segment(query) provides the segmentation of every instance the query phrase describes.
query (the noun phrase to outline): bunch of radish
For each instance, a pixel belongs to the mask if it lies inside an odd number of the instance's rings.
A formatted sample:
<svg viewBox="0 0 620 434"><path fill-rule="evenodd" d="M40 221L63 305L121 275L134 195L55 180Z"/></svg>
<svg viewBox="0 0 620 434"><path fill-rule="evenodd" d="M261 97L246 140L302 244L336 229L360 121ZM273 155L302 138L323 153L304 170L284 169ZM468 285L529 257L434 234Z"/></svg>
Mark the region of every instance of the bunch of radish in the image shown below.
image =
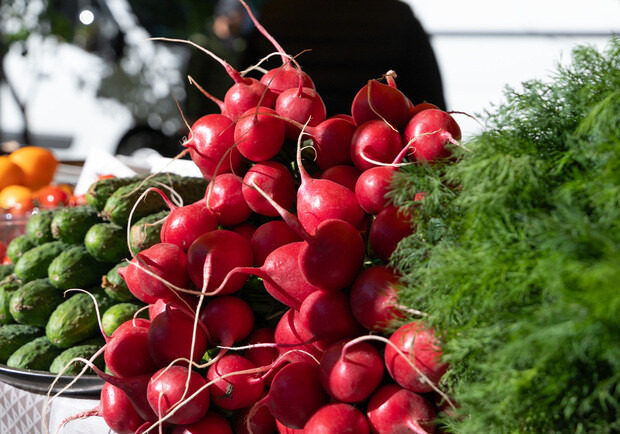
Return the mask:
<svg viewBox="0 0 620 434"><path fill-rule="evenodd" d="M432 330L414 317L422 314L398 305L399 275L386 264L399 241L413 232L411 216L391 204L386 197L393 174L401 164L434 163L451 159L451 144L458 144L461 130L450 114L428 103L413 104L396 86L393 73L386 74L385 81L370 79L353 100L350 113L327 118L325 106L309 75L273 41L283 63L279 68L266 72L260 80L247 78L218 58L235 82L219 104L221 113L205 115L192 126L185 146L209 184L201 201L181 206L170 205L171 212L162 229L160 243L135 255L120 272L134 296L150 305L149 318L128 321L107 338L104 353L108 373L95 370L106 382L99 407L88 415L99 414L114 432L229 433L434 432L436 413L451 403L437 385L449 366L441 360L440 342ZM255 284L278 308L267 327L244 289ZM165 192L152 188L150 194L167 196ZM272 38L251 15L266 37Z"/></svg>

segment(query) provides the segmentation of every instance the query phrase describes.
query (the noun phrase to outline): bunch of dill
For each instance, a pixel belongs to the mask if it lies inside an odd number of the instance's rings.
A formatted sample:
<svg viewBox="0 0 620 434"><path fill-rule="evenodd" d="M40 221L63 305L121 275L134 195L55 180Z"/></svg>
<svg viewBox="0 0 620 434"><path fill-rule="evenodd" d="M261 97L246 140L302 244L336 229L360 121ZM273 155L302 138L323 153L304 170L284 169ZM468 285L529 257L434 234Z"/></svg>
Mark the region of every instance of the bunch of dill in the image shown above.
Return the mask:
<svg viewBox="0 0 620 434"><path fill-rule="evenodd" d="M505 89L505 102L486 112L487 130L466 143L466 148L454 149L459 158L454 164L429 166L417 164L404 167L393 183L392 198L398 205L417 208L415 233L401 242L391 261L403 274L402 302L430 314L427 321L442 333L445 359L450 361L451 369L441 385L460 405L460 417L443 417L446 430L457 432L620 432L620 39L612 37L603 51L587 46L574 47L570 66L558 66L548 80L523 82L521 90ZM420 205L413 204L413 192L427 192Z"/></svg>

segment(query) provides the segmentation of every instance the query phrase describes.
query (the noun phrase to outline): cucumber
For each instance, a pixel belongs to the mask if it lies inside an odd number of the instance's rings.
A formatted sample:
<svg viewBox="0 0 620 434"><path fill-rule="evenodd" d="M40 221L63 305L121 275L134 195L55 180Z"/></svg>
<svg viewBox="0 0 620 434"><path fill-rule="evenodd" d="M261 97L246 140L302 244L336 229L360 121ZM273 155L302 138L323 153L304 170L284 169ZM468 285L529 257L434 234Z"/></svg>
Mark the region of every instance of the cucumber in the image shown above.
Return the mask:
<svg viewBox="0 0 620 434"><path fill-rule="evenodd" d="M120 261L129 256L129 252L127 242L127 232L125 228L114 223L108 222L103 223L97 223L89 228L84 238L84 244L88 252L100 262L118 263Z"/></svg>
<svg viewBox="0 0 620 434"><path fill-rule="evenodd" d="M175 174L161 174L157 177L143 183L135 183L121 187L112 194L106 202L102 215L104 219L125 227L128 225L129 216L141 194L150 187L157 187L170 197L168 189L159 184L163 183L169 186L180 195L184 203L192 203L204 197L208 182L202 177L183 177ZM149 194L136 205L132 217L132 222L146 216L169 208L159 194L153 192ZM165 179L160 177L165 175Z"/></svg>
<svg viewBox="0 0 620 434"><path fill-rule="evenodd" d="M47 337L52 341L54 345L60 348L68 348L86 339L93 337L99 332L97 315L93 300L87 293L78 293L69 299L60 304L51 315L48 321L45 329ZM96 298L100 312L104 312L117 302L109 298L101 288L90 289L90 293Z"/></svg>
<svg viewBox="0 0 620 434"><path fill-rule="evenodd" d="M22 255L27 251L31 249L36 246L35 242L25 233L11 240L7 247L6 254L12 262L14 265Z"/></svg>
<svg viewBox="0 0 620 434"><path fill-rule="evenodd" d="M9 304L10 314L17 323L45 327L51 314L64 300L63 296L51 283L47 278L42 278L24 284L12 293Z"/></svg>
<svg viewBox="0 0 620 434"><path fill-rule="evenodd" d="M15 291L21 287L22 283L17 277L13 275L13 277L5 278L0 284L0 325L9 324L15 322L13 317L10 312L10 301L11 297Z"/></svg>
<svg viewBox="0 0 620 434"><path fill-rule="evenodd" d="M74 358L79 357L89 360L101 349L101 345L87 344L85 345L76 345L65 350L55 357L50 366L49 370L51 373L58 374L62 371L62 375L76 375L80 373L84 367L84 363L80 361L73 361ZM103 355L100 355L93 360L93 364L102 371L105 369L105 364ZM89 369L85 372L90 373L93 371Z"/></svg>
<svg viewBox="0 0 620 434"><path fill-rule="evenodd" d="M77 245L69 247L52 260L47 269L47 276L52 283L56 288L64 290L74 288L86 288L99 285L101 281L102 276L108 272L111 266L110 264L100 262L89 253L84 245Z"/></svg>
<svg viewBox="0 0 620 434"><path fill-rule="evenodd" d="M60 241L52 241L34 247L26 252L19 258L15 264L14 272L23 282L27 282L46 277L48 276L48 268L52 261L70 246Z"/></svg>
<svg viewBox="0 0 620 434"><path fill-rule="evenodd" d="M170 210L164 210L159 212L143 217L131 226L129 237L129 241L132 252L134 255L160 242L161 242L160 233L166 217L170 214Z"/></svg>
<svg viewBox="0 0 620 434"><path fill-rule="evenodd" d="M137 300L135 296L130 291L126 283L118 272L118 269L127 265L127 261L123 261L112 268L107 274L102 277L102 286L109 297L115 300L123 302Z"/></svg>
<svg viewBox="0 0 620 434"><path fill-rule="evenodd" d="M93 225L102 221L95 209L89 206L78 206L74 207L66 207L58 210L51 220L51 229L53 237L68 244L82 244L85 236L87 232Z"/></svg>
<svg viewBox="0 0 620 434"><path fill-rule="evenodd" d="M106 335L111 336L118 326L127 321L132 319L138 310L144 307L144 304L141 305L136 303L120 303L112 306L104 312L101 318L102 327ZM138 316L140 318L148 318L148 310L144 309Z"/></svg>
<svg viewBox="0 0 620 434"><path fill-rule="evenodd" d="M6 278L14 274L14 264L12 263L7 263L5 264L0 264L0 282L1 282Z"/></svg>
<svg viewBox="0 0 620 434"><path fill-rule="evenodd" d="M142 174L130 177L118 177L106 178L96 181L90 185L85 195L85 197L87 204L99 212L103 210L107 199L119 188L123 186L144 180L149 174Z"/></svg>
<svg viewBox="0 0 620 434"><path fill-rule="evenodd" d="M35 245L39 245L53 241L53 235L51 229L51 222L56 210L44 209L39 211L35 214L31 215L26 224L25 229L25 233L34 241Z"/></svg>
<svg viewBox="0 0 620 434"><path fill-rule="evenodd" d="M27 343L45 334L45 328L22 324L9 324L0 327L0 363L5 363L12 354L18 349Z"/></svg>
<svg viewBox="0 0 620 434"><path fill-rule="evenodd" d="M8 359L6 363L9 367L15 368L36 370L45 371L49 371L52 361L61 353L60 349L54 346L46 336L41 336L25 344L16 350Z"/></svg>

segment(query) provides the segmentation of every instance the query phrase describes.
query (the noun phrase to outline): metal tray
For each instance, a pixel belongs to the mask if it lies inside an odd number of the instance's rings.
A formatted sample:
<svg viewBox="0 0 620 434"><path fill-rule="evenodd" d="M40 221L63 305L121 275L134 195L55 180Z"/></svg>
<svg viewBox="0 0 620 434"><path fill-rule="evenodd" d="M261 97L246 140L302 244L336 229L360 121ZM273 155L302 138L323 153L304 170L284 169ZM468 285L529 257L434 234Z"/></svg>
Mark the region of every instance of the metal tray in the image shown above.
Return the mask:
<svg viewBox="0 0 620 434"><path fill-rule="evenodd" d="M42 371L13 368L0 364L0 381L15 387L32 392L45 394L49 391L50 387L56 378L56 375L46 371ZM95 375L90 374L81 376L76 382L63 392L63 395L70 395L99 396L104 381ZM74 380L76 376L60 376L50 392L54 393L58 392Z"/></svg>

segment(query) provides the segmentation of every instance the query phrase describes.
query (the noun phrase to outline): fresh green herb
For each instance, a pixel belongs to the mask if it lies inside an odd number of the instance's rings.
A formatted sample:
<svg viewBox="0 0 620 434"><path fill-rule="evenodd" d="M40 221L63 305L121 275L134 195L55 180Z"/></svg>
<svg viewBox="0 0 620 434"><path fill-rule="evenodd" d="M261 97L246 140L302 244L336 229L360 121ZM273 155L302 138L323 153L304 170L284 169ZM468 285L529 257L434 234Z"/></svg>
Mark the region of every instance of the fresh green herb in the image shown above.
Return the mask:
<svg viewBox="0 0 620 434"><path fill-rule="evenodd" d="M521 90L506 89L505 102L486 112L488 129L467 143L467 149L455 149L458 161L448 166L406 166L393 183L393 199L398 205L417 208L416 233L401 242L391 261L403 274L402 302L430 314L427 321L444 334L444 355L452 365L441 386L460 404L461 418L442 417L447 430L458 432L619 432L620 420L620 40L612 36L605 51L582 45L574 49L571 66L559 66L548 82L537 80L524 83ZM426 199L414 206L412 192L426 191Z"/></svg>

